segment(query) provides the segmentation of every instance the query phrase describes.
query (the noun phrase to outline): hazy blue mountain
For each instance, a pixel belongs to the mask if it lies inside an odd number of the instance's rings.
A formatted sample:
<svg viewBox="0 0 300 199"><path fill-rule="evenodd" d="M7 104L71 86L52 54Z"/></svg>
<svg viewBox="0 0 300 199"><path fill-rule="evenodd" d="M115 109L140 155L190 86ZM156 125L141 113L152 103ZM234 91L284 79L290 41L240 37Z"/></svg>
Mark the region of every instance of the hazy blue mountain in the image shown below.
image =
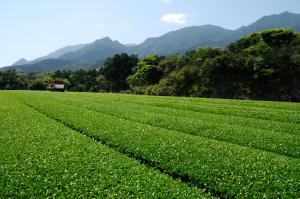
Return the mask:
<svg viewBox="0 0 300 199"><path fill-rule="evenodd" d="M123 44L127 47L133 47L139 45L134 43L129 43L127 44Z"/></svg>
<svg viewBox="0 0 300 199"><path fill-rule="evenodd" d="M280 14L269 15L271 16L266 16L261 18L255 22L247 26L244 26L234 31L234 36L238 38L240 38L244 36L253 32L258 32L262 31L266 29L275 28L289 28L297 32L300 32L300 14L296 14L288 12L284 12Z"/></svg>
<svg viewBox="0 0 300 199"><path fill-rule="evenodd" d="M77 70L82 69L89 70L99 68L99 66L103 66L105 60L85 61L75 61L65 60L51 59L47 59L41 61L37 63L27 64L25 65L11 66L0 68L2 70L10 70L14 69L18 71L21 71L29 73L32 72L53 72L59 70L67 70L65 71L72 70Z"/></svg>
<svg viewBox="0 0 300 199"><path fill-rule="evenodd" d="M208 25L188 27L167 33L159 37L148 38L145 41L138 45L124 45L107 37L97 40L92 43L84 45L71 46L60 49L44 57L36 59L28 65L23 65L26 60L19 60L20 66L7 67L4 69L9 69L13 68L29 72L33 71L62 70L66 69L70 70L95 68L97 63L99 67L103 66L103 61L96 61L99 60L105 60L106 58L115 54L124 52L129 53L134 53L140 56L140 57L152 54L165 55L176 53L181 53L201 47L205 46L220 47L224 47L250 33L264 31L262 30L273 28L290 28L300 33L300 14L296 14L288 12L284 12L282 13L263 17L251 24L235 30L230 30L220 27L212 25Z"/></svg>
<svg viewBox="0 0 300 199"><path fill-rule="evenodd" d="M190 50L203 46L207 46L218 47L224 46L228 44L228 42L226 39L232 32L231 30L227 30L221 27L210 25L205 25L203 26L197 26L189 27L174 31L168 33L162 36L153 38L149 38L139 45L131 48L132 52L141 56L152 54L166 55L174 53L183 53Z"/></svg>
<svg viewBox="0 0 300 199"><path fill-rule="evenodd" d="M120 43L117 41L112 41L109 37L105 37L105 38L98 40L97 40L90 44L85 46L82 48L74 52L67 53L59 57L59 59L65 60L82 61L87 61L104 59L115 54L128 51L128 48L124 45Z"/></svg>
<svg viewBox="0 0 300 199"><path fill-rule="evenodd" d="M45 56L35 59L31 61L29 61L23 58L19 60L15 63L10 66L16 66L30 64L38 63L44 60L51 59L56 59L63 55L67 53L76 51L85 46L87 44L78 44L80 45L67 46L59 49L53 52L52 52Z"/></svg>
<svg viewBox="0 0 300 199"><path fill-rule="evenodd" d="M28 64L29 62L29 61L23 58L20 59L11 66L16 66Z"/></svg>
<svg viewBox="0 0 300 199"><path fill-rule="evenodd" d="M19 71L30 72L38 71L39 72L47 72L52 70L53 69L59 68L63 66L71 63L70 61L60 60L51 59L47 59L37 63L22 65L6 67L2 68L2 69L6 70L7 69L15 69Z"/></svg>
<svg viewBox="0 0 300 199"><path fill-rule="evenodd" d="M210 25L199 26L189 27L174 31L168 33L162 36L154 38L149 38L139 45L132 48L132 52L138 54L139 56L143 56L151 54L167 55L173 53L183 53L190 50L194 49L198 47L208 46L215 47L224 47L233 42L241 38L250 33L264 31L262 30L273 28L290 28L295 31L300 32L300 14L295 14L288 12L284 12L282 13L263 17L248 26L244 26L236 30L231 30L225 29L221 27Z"/></svg>
<svg viewBox="0 0 300 199"><path fill-rule="evenodd" d="M59 49L47 55L36 59L32 61L31 62L31 63L35 63L48 59L56 59L65 54L68 53L74 52L84 47L87 44L78 44L80 45L67 46Z"/></svg>

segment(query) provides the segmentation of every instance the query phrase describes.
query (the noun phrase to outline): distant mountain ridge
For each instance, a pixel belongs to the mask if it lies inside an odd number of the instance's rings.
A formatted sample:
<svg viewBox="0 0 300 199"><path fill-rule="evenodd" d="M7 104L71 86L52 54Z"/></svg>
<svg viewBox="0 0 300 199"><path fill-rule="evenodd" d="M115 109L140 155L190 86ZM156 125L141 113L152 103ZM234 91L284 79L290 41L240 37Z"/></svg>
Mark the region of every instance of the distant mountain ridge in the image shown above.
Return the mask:
<svg viewBox="0 0 300 199"><path fill-rule="evenodd" d="M29 61L23 58L20 59L13 64L12 65L12 66L16 66L28 64L31 63Z"/></svg>
<svg viewBox="0 0 300 199"><path fill-rule="evenodd" d="M67 53L73 52L79 50L79 49L84 47L87 44L78 44L80 45L67 46L59 49L53 52L52 52L45 56L35 59L31 61L29 61L23 58L17 61L16 63L12 64L12 66L16 66L20 65L31 64L37 63L48 59L57 59L61 56Z"/></svg>
<svg viewBox="0 0 300 199"><path fill-rule="evenodd" d="M131 52L139 55L140 56L145 56L151 54L166 55L174 53L183 53L190 50L200 47L206 46L217 47L223 47L230 43L226 38L233 32L218 26L210 25L204 25L202 26L196 26L188 27L167 33L159 37L149 38L142 43L135 47L131 48Z"/></svg>
<svg viewBox="0 0 300 199"><path fill-rule="evenodd" d="M82 69L88 70L95 69L104 64L104 60L90 61L72 61L68 60L52 59L47 59L36 63L34 63L22 65L13 66L1 68L2 70L15 69L19 71L28 72L52 72L60 70L70 71Z"/></svg>
<svg viewBox="0 0 300 199"><path fill-rule="evenodd" d="M286 11L280 14L274 14L269 16L265 16L261 18L255 22L247 26L243 26L240 28L234 31L234 35L236 38L240 38L244 36L253 32L259 32L266 29L277 28L289 28L297 32L300 32L300 14L291 13Z"/></svg>
<svg viewBox="0 0 300 199"><path fill-rule="evenodd" d="M117 41L113 41L108 37L104 37L103 39L97 40L90 44L85 46L82 48L74 52L70 52L62 55L58 58L64 60L81 61L93 61L100 59L112 56L115 54L128 51L128 48L124 45L120 43Z"/></svg>
<svg viewBox="0 0 300 199"><path fill-rule="evenodd" d="M218 26L210 25L195 26L183 28L178 30L169 32L159 37L155 37L149 38L140 44L136 45L124 45L117 41L114 41L107 37L97 40L92 43L66 47L58 50L44 57L38 58L26 64L26 60L19 60L16 65L3 68L6 69L15 69L27 72L38 71L45 71L45 67L49 71L53 71L58 69L62 70L66 69L71 70L75 70L80 68L85 69L97 68L103 66L103 61L108 57L112 56L117 53L134 53L141 57L152 54L167 55L174 53L184 53L190 50L205 46L218 47L224 47L250 33L264 31L262 30L273 28L289 28L300 33L300 14L296 14L288 12L284 12L282 13L263 17L251 24L235 30L229 30ZM48 65L45 65L45 60L51 59L50 64L57 66L52 68ZM95 63L102 63L102 65L95 66ZM65 66L62 61L67 61ZM53 64L56 60L59 64Z"/></svg>
<svg viewBox="0 0 300 199"><path fill-rule="evenodd" d="M273 28L289 28L295 31L300 32L300 14L296 14L288 12L281 13L263 17L248 26L244 26L238 29L234 30L230 30L217 26L212 25L194 26L185 28L167 33L159 37L149 38L139 45L134 48L133 52L141 56L152 54L166 55L174 53L183 53L190 50L194 49L198 47L208 46L215 47L224 47L250 33L264 31L262 30Z"/></svg>
<svg viewBox="0 0 300 199"><path fill-rule="evenodd" d="M82 48L88 44L78 44L80 45L67 46L59 49L43 57L38 58L30 62L33 63L37 63L37 62L49 59L57 59L61 57L63 55L67 53L75 52L76 51Z"/></svg>

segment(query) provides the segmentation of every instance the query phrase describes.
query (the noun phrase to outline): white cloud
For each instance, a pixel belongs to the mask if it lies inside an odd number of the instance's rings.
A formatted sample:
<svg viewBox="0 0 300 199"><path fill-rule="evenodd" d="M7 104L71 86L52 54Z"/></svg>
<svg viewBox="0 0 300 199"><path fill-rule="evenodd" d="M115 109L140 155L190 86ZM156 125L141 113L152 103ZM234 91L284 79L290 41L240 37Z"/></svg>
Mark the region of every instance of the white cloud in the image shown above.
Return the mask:
<svg viewBox="0 0 300 199"><path fill-rule="evenodd" d="M186 22L186 14L180 13L168 13L170 14L166 14L161 18L161 22L162 21L166 23L173 23L178 24L182 25L180 24L185 24Z"/></svg>
<svg viewBox="0 0 300 199"><path fill-rule="evenodd" d="M164 3L170 3L174 0L160 0Z"/></svg>

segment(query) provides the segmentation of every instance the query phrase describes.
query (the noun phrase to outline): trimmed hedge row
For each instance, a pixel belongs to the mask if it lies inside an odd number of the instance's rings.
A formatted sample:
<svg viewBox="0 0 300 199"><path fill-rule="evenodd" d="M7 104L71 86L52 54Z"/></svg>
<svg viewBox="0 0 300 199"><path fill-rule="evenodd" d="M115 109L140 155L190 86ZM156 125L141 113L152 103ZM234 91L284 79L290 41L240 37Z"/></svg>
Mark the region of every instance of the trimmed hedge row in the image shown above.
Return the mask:
<svg viewBox="0 0 300 199"><path fill-rule="evenodd" d="M117 105L113 102L107 102L101 101L100 103L96 101L89 102L88 100L79 98L74 99L64 96L59 98L60 103L83 107L91 110L138 122L181 132L189 134L196 135L246 146L264 150L292 157L299 158L300 156L300 136L298 135L289 134L282 132L269 131L256 128L251 128L240 125L234 125L235 118L231 119L231 124L224 123L219 123L215 117L215 115L200 115L199 113L191 112L199 115L199 117L192 118L193 114L189 117L175 116L166 112L165 109L148 106L131 106L126 104L120 105L122 104ZM51 96L47 96L45 100L50 97L54 100L56 99Z"/></svg>
<svg viewBox="0 0 300 199"><path fill-rule="evenodd" d="M244 106L243 100L224 100L222 104L220 99L203 99L204 102L201 102L201 97L198 104L196 98L190 98L190 101L186 98L176 97L157 97L157 100L155 97L147 96L131 97L131 95L114 94L110 94L92 95L86 94L86 96L97 99L103 99L124 102L133 102L136 104L140 104L151 105L161 107L166 107L183 110L187 110L204 113L202 112L213 113L223 115L230 115L251 118L285 122L296 124L300 124L300 107L299 103L295 103L269 102L265 102L253 101L253 103L262 103L268 107ZM79 96L83 95L75 93L70 93L70 95ZM294 109L290 110L292 104ZM278 108L278 104L283 108ZM217 103L210 103L212 102L219 102Z"/></svg>
<svg viewBox="0 0 300 199"><path fill-rule="evenodd" d="M6 97L6 93L0 92L0 172L0 198L103 198L213 198L207 194L204 194L202 190L190 187L178 180L174 180L169 176L146 166L118 152L92 140L37 112L26 106L15 101L14 99Z"/></svg>
<svg viewBox="0 0 300 199"><path fill-rule="evenodd" d="M19 99L43 113L48 115L67 125L71 125L86 133L88 136L100 139L104 142L117 148L124 153L130 154L137 158L146 160L169 173L172 173L182 177L195 184L203 186L210 190L213 193L219 193L222 197L253 198L298 198L300 185L300 163L299 159L291 158L255 149L192 135L184 134L131 121L89 110L72 105L67 105L51 99L48 100L42 99L37 96L30 96L20 95Z"/></svg>

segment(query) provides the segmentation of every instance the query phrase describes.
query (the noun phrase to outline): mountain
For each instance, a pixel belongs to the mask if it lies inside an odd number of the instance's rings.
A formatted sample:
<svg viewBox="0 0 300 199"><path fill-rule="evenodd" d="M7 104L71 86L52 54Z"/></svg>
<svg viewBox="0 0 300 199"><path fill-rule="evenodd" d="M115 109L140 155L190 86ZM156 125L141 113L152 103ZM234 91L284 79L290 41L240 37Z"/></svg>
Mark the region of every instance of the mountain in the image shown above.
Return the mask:
<svg viewBox="0 0 300 199"><path fill-rule="evenodd" d="M139 45L132 48L132 52L141 56L152 54L166 55L174 53L183 53L190 50L200 47L208 46L215 47L224 47L250 33L264 31L262 30L273 28L289 28L295 31L300 32L300 14L296 14L288 12L284 12L282 13L263 17L248 26L244 26L236 30L231 30L225 29L221 27L210 25L199 26L189 27L174 31L168 33L162 36L154 38L149 38Z"/></svg>
<svg viewBox="0 0 300 199"><path fill-rule="evenodd" d="M12 69L13 69L26 72L38 71L39 72L47 72L53 69L59 68L63 66L72 63L69 61L60 60L50 59L45 59L47 60L43 60L37 63L34 63L22 65L16 65L2 68L3 70Z"/></svg>
<svg viewBox="0 0 300 199"><path fill-rule="evenodd" d="M38 58L30 62L31 63L36 63L44 60L51 59L57 59L61 56L67 53L75 52L76 51L84 47L85 46L87 45L85 44L78 44L80 45L67 46L59 49L53 52L48 54L48 55Z"/></svg>
<svg viewBox="0 0 300 199"><path fill-rule="evenodd" d="M103 66L105 60L89 61L77 61L79 62L67 60L50 59L46 59L41 61L37 63L26 64L24 65L11 66L0 68L2 70L10 70L14 69L18 71L22 71L27 73L34 72L52 72L60 70L67 70L65 71L82 69L89 70L99 68L99 66Z"/></svg>
<svg viewBox="0 0 300 199"><path fill-rule="evenodd" d="M139 45L134 43L129 43L127 44L123 44L127 47L133 47Z"/></svg>
<svg viewBox="0 0 300 199"><path fill-rule="evenodd" d="M81 48L82 48L87 44L78 44L80 45L67 46L59 49L53 52L52 52L45 56L35 59L31 61L29 61L23 58L19 60L10 66L19 66L29 64L33 64L41 62L44 63L41 61L47 60L56 59L65 54L70 52L74 52L80 49ZM48 63L47 61L46 63Z"/></svg>
<svg viewBox="0 0 300 199"><path fill-rule="evenodd" d="M117 41L112 41L109 37L105 37L105 38L98 40L97 40L90 44L85 46L82 48L74 52L70 52L63 55L58 58L64 60L83 61L93 61L101 59L104 59L108 57L118 53L127 52L128 48L124 45L120 43Z"/></svg>
<svg viewBox="0 0 300 199"><path fill-rule="evenodd" d="M11 66L16 66L28 64L29 62L29 61L23 58L20 59Z"/></svg>
<svg viewBox="0 0 300 199"><path fill-rule="evenodd" d="M210 25L196 26L188 27L167 33L159 37L148 38L145 41L138 45L124 45L107 37L103 38L85 46L77 51L65 54L59 57L59 59L67 60L80 61L104 59L117 53L121 53L123 52L136 54L141 57L152 54L167 55L174 53L183 53L196 48L205 46L218 47L224 47L250 33L255 32L259 32L271 28L290 28L296 31L300 31L300 14L295 14L288 12L282 12L284 13L263 17L248 26L244 26L236 30L229 30L218 26Z"/></svg>
<svg viewBox="0 0 300 199"><path fill-rule="evenodd" d="M22 70L27 72L64 69L75 70L79 68L86 69L95 68L98 62L98 67L103 66L103 60L115 54L124 52L137 54L141 57L152 54L167 55L174 53L184 53L190 50L205 46L220 47L224 47L250 33L264 31L262 30L273 28L289 28L300 33L300 14L296 14L288 12L284 12L282 13L263 17L251 24L235 30L229 30L218 26L210 25L196 26L188 27L167 33L159 37L148 38L140 44L136 45L124 45L117 41L114 41L107 37L97 40L92 43L83 45L71 46L60 49L44 57L39 58L27 64L23 65L26 60L18 61L21 66L6 67L5 69L10 69L14 68L18 70Z"/></svg>
<svg viewBox="0 0 300 199"><path fill-rule="evenodd" d="M170 32L162 36L153 38L149 38L139 45L132 48L132 52L141 56L145 56L151 54L166 55L174 53L186 53L184 52L203 46L222 47L230 43L226 39L233 31L225 29L221 27L210 25L205 25L201 26L196 26L184 28L179 30Z"/></svg>
<svg viewBox="0 0 300 199"><path fill-rule="evenodd" d="M300 14L296 14L292 13L286 11L280 14L276 14L268 16L263 17L258 20L255 22L247 26L244 26L236 30L235 33L238 37L241 37L247 34L254 32L258 32L262 31L266 29L275 28L289 28L294 30L295 31L299 32L300 30Z"/></svg>

